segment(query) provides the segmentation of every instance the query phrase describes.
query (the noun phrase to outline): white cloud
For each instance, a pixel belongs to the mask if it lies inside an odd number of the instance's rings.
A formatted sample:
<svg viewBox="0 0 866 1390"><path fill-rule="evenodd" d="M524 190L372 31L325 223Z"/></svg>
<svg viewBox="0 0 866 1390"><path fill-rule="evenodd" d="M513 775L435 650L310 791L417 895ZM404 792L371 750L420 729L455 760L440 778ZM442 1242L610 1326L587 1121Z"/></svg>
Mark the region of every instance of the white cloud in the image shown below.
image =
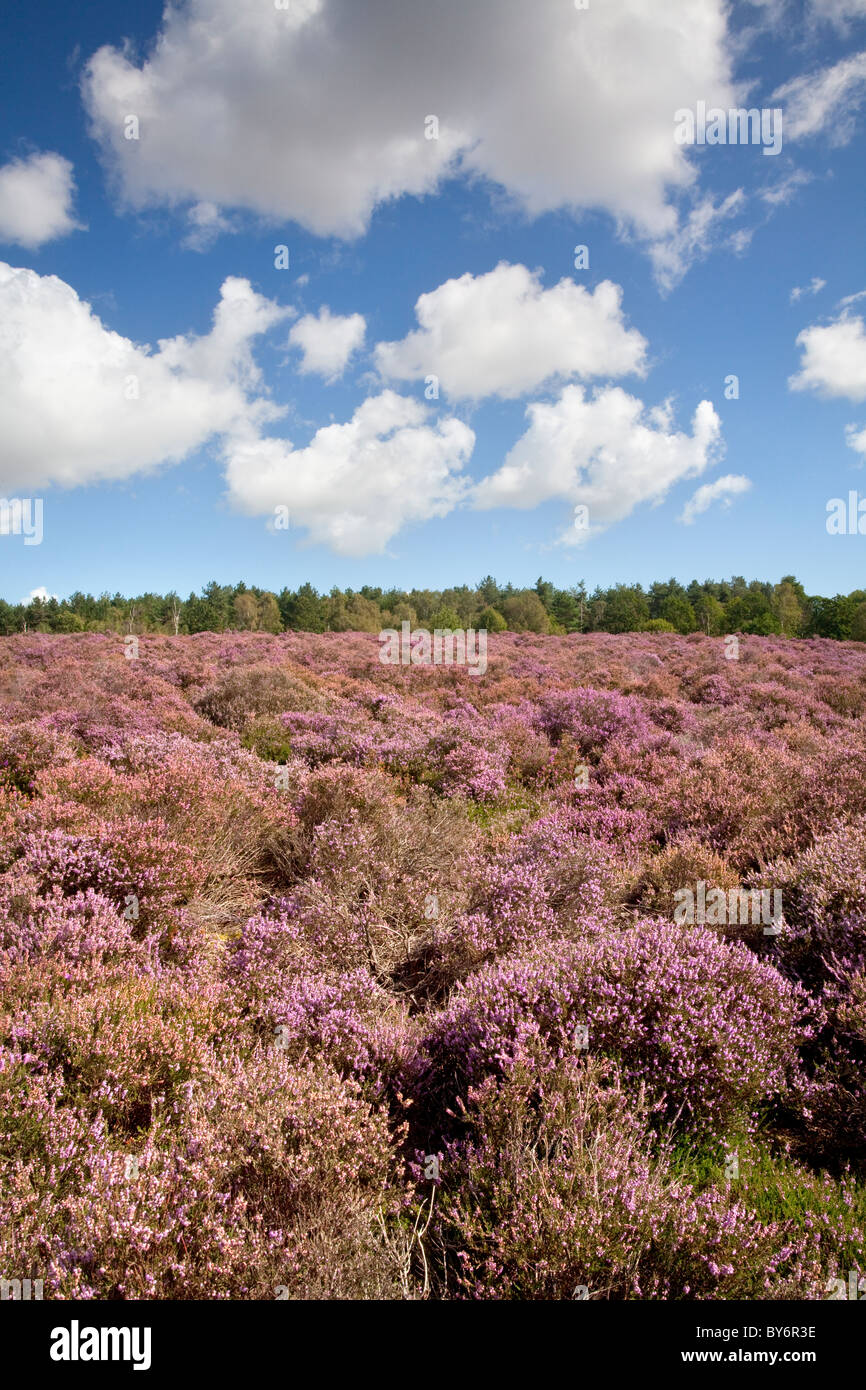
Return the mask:
<svg viewBox="0 0 866 1390"><path fill-rule="evenodd" d="M790 303L796 303L802 297L806 295L815 295L821 291L826 285L826 281L819 277L814 277L808 286L791 288L790 297Z"/></svg>
<svg viewBox="0 0 866 1390"><path fill-rule="evenodd" d="M866 0L806 0L805 17L813 29L822 23L830 23L842 32L847 31L850 21L866 16ZM793 24L801 21L801 15L796 11L792 14L793 7L790 0L750 0L750 4L763 10L766 19L770 26L784 24L789 27Z"/></svg>
<svg viewBox="0 0 866 1390"><path fill-rule="evenodd" d="M30 591L31 592L20 600L21 605L28 605L37 599L46 604L53 599L59 601L59 595L50 593L45 586L40 586Z"/></svg>
<svg viewBox="0 0 866 1390"><path fill-rule="evenodd" d="M501 469L478 485L474 498L476 508L510 507L526 510L556 498L589 508L589 531L571 528L559 538L565 544L578 544L589 535L627 517L641 502L660 503L675 483L700 474L721 454L720 421L710 402L702 400L694 414L691 436L674 430L672 406L669 402L651 409L618 387L606 387L589 399L581 386L566 386L555 404L534 403L527 408L530 427L509 453Z"/></svg>
<svg viewBox="0 0 866 1390"><path fill-rule="evenodd" d="M249 515L272 515L278 506L288 507L292 522L306 529L311 542L328 545L339 554L357 557L381 552L404 525L444 516L464 497L469 485L459 472L474 450L475 433L455 417L428 423L430 412L421 402L386 391L363 402L348 422L321 427L308 446L296 450L287 439L261 437L251 432L232 438L226 446L228 493L235 508Z"/></svg>
<svg viewBox="0 0 866 1390"><path fill-rule="evenodd" d="M59 154L47 152L12 161L0 168L0 241L35 249L80 227L73 216L72 207L75 189L72 164Z"/></svg>
<svg viewBox="0 0 866 1390"><path fill-rule="evenodd" d="M182 243L186 248L199 252L205 252L211 247L222 233L234 229L231 220L223 216L218 207L213 202L198 202L187 210L187 220L189 229Z"/></svg>
<svg viewBox="0 0 866 1390"><path fill-rule="evenodd" d="M606 209L621 225L657 242L677 230L676 198L694 186L697 165L673 137L674 111L702 99L725 108L737 104L724 0L609 1L579 11L570 0L378 0L372 7L353 0L293 0L286 11L270 3L238 4L236 0L193 0L166 9L159 35L147 58L137 62L131 51L103 46L90 60L82 87L92 127L128 205L207 203L220 208L243 207L279 222L295 221L318 235L357 236L364 232L375 208L395 196L434 192L446 175L481 176L503 187L532 216L555 209ZM140 119L140 140L126 140L123 121L132 113ZM427 139L426 117L438 118L438 139Z"/></svg>
<svg viewBox="0 0 866 1390"><path fill-rule="evenodd" d="M385 378L413 380L436 374L445 393L453 399L476 399L496 395L513 399L557 378L613 376L645 372L646 342L639 332L625 327L621 307L622 289L608 280L601 283L592 292L566 278L550 290L543 290L538 272L503 262L490 272L477 276L467 273L419 297L414 310L420 327L401 341L378 344L375 355L378 368Z"/></svg>
<svg viewBox="0 0 866 1390"><path fill-rule="evenodd" d="M849 447L862 455L866 458L866 427L859 427L855 425L848 425L846 428L846 442Z"/></svg>
<svg viewBox="0 0 866 1390"><path fill-rule="evenodd" d="M303 350L303 358L300 369L302 373L317 373L332 380L340 376L351 357L363 344L366 330L366 320L358 313L348 316L332 315L328 306L323 306L318 315L306 315L294 325L289 335L290 344Z"/></svg>
<svg viewBox="0 0 866 1390"><path fill-rule="evenodd" d="M362 403L348 422L320 428L307 448L294 449L285 439L262 437L262 426L286 412L268 400L251 350L254 339L293 313L255 293L247 280L230 278L224 282L209 333L160 340L157 352L110 331L63 280L0 264L0 481L0 493L55 484L71 486L123 478L180 459L218 437L231 500L238 510L254 515L271 515L278 504L288 505L294 523L307 529L311 538L347 555L377 554L404 525L446 515L466 494L470 483L459 473L474 448L474 432L455 418L433 420L425 404L387 391ZM324 352L323 341L309 350Z"/></svg>
<svg viewBox="0 0 866 1390"><path fill-rule="evenodd" d="M161 341L156 353L106 328L88 304L62 279L0 264L0 489L35 488L55 483L70 486L126 477L184 457L218 433L263 421L280 413L263 396L255 397L262 384L251 353L251 341L288 313L254 292L248 281L229 277L223 284L211 331L202 337L182 336Z"/></svg>
<svg viewBox="0 0 866 1390"><path fill-rule="evenodd" d="M789 378L789 387L793 390L813 390L826 397L844 397L854 401L866 400L866 333L863 319L843 313L838 319L828 325L813 325L803 330L795 340L802 350L801 370Z"/></svg>
<svg viewBox="0 0 866 1390"><path fill-rule="evenodd" d="M813 175L807 171L795 168L791 168L783 172L774 180L758 191L758 197L771 209L781 206L785 206L793 200L799 190L813 181Z"/></svg>
<svg viewBox="0 0 866 1390"><path fill-rule="evenodd" d="M866 0L810 0L810 9L813 17L819 20L824 20L843 30L847 29L850 21L866 17Z"/></svg>
<svg viewBox="0 0 866 1390"><path fill-rule="evenodd" d="M714 502L721 500L726 507L730 506L734 496L741 494L749 490L753 484L747 476L728 474L711 483L699 487L686 504L678 520L687 525L692 524L696 516L705 513Z"/></svg>
<svg viewBox="0 0 866 1390"><path fill-rule="evenodd" d="M674 233L650 246L650 253L660 287L666 291L676 287L694 261L705 257L716 242L718 235L718 224L739 213L744 206L745 194L738 188L717 206L712 196L705 196L691 211L683 223ZM739 242L732 237L732 249L741 251L748 243L751 233L742 233Z"/></svg>
<svg viewBox="0 0 866 1390"><path fill-rule="evenodd" d="M777 88L772 97L773 102L785 102L783 125L785 138L794 140L827 132L828 143L838 146L847 143L855 133L855 116L866 95L866 51L842 60L831 67L797 77Z"/></svg>

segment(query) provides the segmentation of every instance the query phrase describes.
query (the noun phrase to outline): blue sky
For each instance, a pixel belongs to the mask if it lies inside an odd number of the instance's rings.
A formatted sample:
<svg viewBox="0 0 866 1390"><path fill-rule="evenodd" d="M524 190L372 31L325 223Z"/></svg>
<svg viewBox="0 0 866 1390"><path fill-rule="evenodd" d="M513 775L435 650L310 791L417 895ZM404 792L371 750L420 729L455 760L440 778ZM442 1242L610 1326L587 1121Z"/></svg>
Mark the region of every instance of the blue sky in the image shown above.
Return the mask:
<svg viewBox="0 0 866 1390"><path fill-rule="evenodd" d="M0 146L0 261L17 272L0 271L0 487L5 497L44 498L43 543L0 534L0 592L13 602L32 592L194 590L211 578L263 585L438 587L493 575L523 585L541 573L562 585L796 573L813 593L862 587L864 537L827 535L826 502L865 487L866 399L864 132L866 0L722 5L715 0L591 0L583 12L564 0L479 0L469 9L457 0L288 0L195 0L164 21L160 4L138 3L132 13L100 0L81 13L55 2L10 12L0 62L5 99ZM674 114L703 102L725 114L736 106L783 111L781 152L766 156L760 144L677 145ZM589 268L574 268L575 246L589 247ZM275 247L288 247L289 268L276 269ZM577 506L588 508L588 528L574 528ZM737 375L739 398L725 398L728 376Z"/></svg>

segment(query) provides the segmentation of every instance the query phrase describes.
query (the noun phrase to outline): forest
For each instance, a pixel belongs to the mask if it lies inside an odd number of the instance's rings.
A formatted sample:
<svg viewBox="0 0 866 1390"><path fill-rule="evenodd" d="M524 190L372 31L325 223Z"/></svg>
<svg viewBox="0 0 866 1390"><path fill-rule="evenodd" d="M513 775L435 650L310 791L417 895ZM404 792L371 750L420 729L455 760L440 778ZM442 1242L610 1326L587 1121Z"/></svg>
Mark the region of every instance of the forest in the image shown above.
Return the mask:
<svg viewBox="0 0 866 1390"><path fill-rule="evenodd" d="M736 576L726 581L694 581L686 586L674 579L643 586L619 584L589 592L584 582L563 589L540 577L533 589L520 589L487 576L473 587L466 585L441 590L381 588L365 585L359 590L333 588L322 595L308 582L276 593L240 582L229 586L212 581L183 601L176 592L133 596L75 593L64 599L54 597L13 604L0 600L0 632L159 634L171 635L234 631L378 632L407 621L430 628L485 628L488 632L511 631L564 636L575 632L662 632L715 636L737 632L760 636L809 637L866 641L866 588L830 597L807 594L802 584L790 574L775 584Z"/></svg>

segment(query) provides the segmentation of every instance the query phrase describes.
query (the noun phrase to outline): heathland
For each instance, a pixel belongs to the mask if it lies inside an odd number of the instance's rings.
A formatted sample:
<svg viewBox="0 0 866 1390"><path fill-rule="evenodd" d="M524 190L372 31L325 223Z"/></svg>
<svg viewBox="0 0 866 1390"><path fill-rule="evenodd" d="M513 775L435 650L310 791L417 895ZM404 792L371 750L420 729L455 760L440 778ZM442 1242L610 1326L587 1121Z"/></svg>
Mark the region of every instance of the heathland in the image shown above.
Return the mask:
<svg viewBox="0 0 866 1390"><path fill-rule="evenodd" d="M457 665L383 666L374 632L163 635L14 635L0 644L0 1276L43 1281L46 1298L820 1299L866 1272L866 649L855 641L665 633L550 635L491 631L483 677ZM684 893L700 903L770 901L773 915L678 914Z"/></svg>

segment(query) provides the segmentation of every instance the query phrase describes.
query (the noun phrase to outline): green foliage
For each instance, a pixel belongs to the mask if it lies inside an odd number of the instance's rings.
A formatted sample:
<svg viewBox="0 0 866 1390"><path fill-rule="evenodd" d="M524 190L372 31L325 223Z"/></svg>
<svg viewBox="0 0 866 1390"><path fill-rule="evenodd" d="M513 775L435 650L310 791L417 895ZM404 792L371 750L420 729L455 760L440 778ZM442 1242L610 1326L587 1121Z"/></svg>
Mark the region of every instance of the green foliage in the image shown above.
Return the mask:
<svg viewBox="0 0 866 1390"><path fill-rule="evenodd" d="M548 632L548 615L544 605L537 593L531 590L526 590L507 597L501 605L501 611L510 629L514 631L530 631L538 633Z"/></svg>
<svg viewBox="0 0 866 1390"><path fill-rule="evenodd" d="M494 608L487 606L480 614L478 620L478 628L491 632L499 632L507 629L507 624L505 619L501 613Z"/></svg>
<svg viewBox="0 0 866 1390"><path fill-rule="evenodd" d="M697 1191L708 1190L726 1183L759 1222L795 1222L798 1226L831 1227L845 1232L848 1239L847 1249L839 1251L839 1269L862 1268L866 1257L866 1244L862 1235L866 1227L866 1184L847 1177L835 1182L826 1174L818 1175L786 1153L772 1148L767 1140L742 1133L729 1136L726 1147L695 1147L685 1139L674 1149L673 1170L693 1184ZM735 1169L730 1160L734 1154L736 1158Z"/></svg>
<svg viewBox="0 0 866 1390"><path fill-rule="evenodd" d="M695 613L693 608L686 598L680 595L670 595L662 603L660 613L661 619L669 623L674 630L684 635L695 631L698 625Z"/></svg>
<svg viewBox="0 0 866 1390"><path fill-rule="evenodd" d="M605 593L601 601L602 606L598 612L598 618L594 615L593 626L615 633L642 630L650 618L649 604L641 587L620 584ZM593 603L598 610L597 599L598 589L593 597Z"/></svg>
<svg viewBox="0 0 866 1390"><path fill-rule="evenodd" d="M273 718L262 717L254 720L245 730L241 739L242 746L254 752L265 761L277 763L287 763L291 755L291 746L289 734L283 725Z"/></svg>
<svg viewBox="0 0 866 1390"><path fill-rule="evenodd" d="M454 609L444 607L437 610L431 617L429 621L429 629L452 630L460 629L462 625L460 617Z"/></svg>
<svg viewBox="0 0 866 1390"><path fill-rule="evenodd" d="M562 590L556 590L551 606L551 614L556 623L567 632L583 630L583 615L586 596L582 586L578 589Z"/></svg>
<svg viewBox="0 0 866 1390"><path fill-rule="evenodd" d="M277 634L283 631L357 631L375 633L408 621L414 627L563 634L602 631L621 633L635 631L722 634L731 633L866 641L866 589L833 596L809 596L794 575L786 575L776 584L735 576L725 581L694 580L686 587L674 578L648 586L617 584L588 593L583 581L562 590L540 576L533 588L519 589L486 576L473 587L462 585L440 590L405 590L365 585L359 590L333 588L326 596L307 583L275 593L242 582L224 586L213 580L183 601L176 593L138 595L74 593L67 598L14 604L0 600L0 634L101 632L127 634L250 631Z"/></svg>
<svg viewBox="0 0 866 1390"><path fill-rule="evenodd" d="M858 641L866 641L866 601L858 605L853 612L851 624L851 639Z"/></svg>

